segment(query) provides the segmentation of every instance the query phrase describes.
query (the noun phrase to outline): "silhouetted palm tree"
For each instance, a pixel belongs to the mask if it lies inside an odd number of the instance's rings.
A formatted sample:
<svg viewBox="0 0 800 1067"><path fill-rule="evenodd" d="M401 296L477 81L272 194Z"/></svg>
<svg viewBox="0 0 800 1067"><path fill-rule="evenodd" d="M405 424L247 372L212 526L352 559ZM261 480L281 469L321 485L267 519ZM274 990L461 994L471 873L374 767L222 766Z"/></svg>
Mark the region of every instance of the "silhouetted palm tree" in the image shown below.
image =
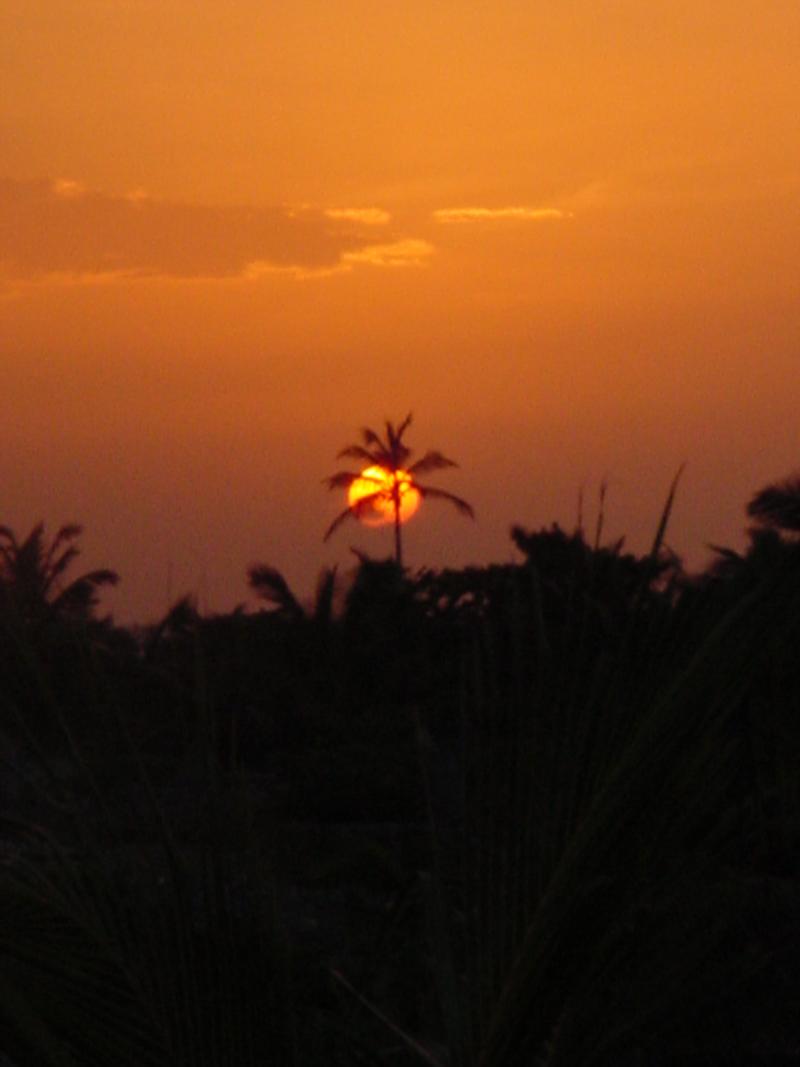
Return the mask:
<svg viewBox="0 0 800 1067"><path fill-rule="evenodd" d="M49 545L44 538L44 523L38 523L23 541L18 541L13 531L5 526L0 526L0 594L26 622L50 616L87 620L98 602L98 590L104 585L115 585L120 578L116 572L106 569L100 569L89 572L65 584L62 578L80 551L74 543L83 530L81 526L73 524L62 525Z"/></svg>
<svg viewBox="0 0 800 1067"><path fill-rule="evenodd" d="M796 475L778 483L772 484L758 491L747 506L747 514L762 525L782 532L800 533L800 475Z"/></svg>
<svg viewBox="0 0 800 1067"><path fill-rule="evenodd" d="M296 622L306 619L327 625L333 617L333 613L337 568L324 568L318 579L313 603L307 610L301 603L279 570L267 564L257 563L250 566L247 572L248 584L257 596L273 607L276 614L287 621Z"/></svg>
<svg viewBox="0 0 800 1067"><path fill-rule="evenodd" d="M417 461L409 463L413 452L404 444L403 437L412 420L410 413L397 427L387 419L383 438L375 431L367 427L361 430L362 443L348 446L338 453L337 458L349 458L359 460L367 467L379 467L389 475L389 485L379 484L375 491L350 504L331 523L323 537L326 541L348 517L357 518L377 504L389 502L393 513L395 552L395 562L402 567L401 509L401 496L411 487L417 491L422 499L446 499L465 515L474 518L473 508L463 499L443 490L420 484L416 477L437 470L458 466L455 462L447 458L437 451L428 451ZM352 484L363 476L361 472L341 471L324 480L330 489L349 489ZM409 478L399 476L400 471Z"/></svg>

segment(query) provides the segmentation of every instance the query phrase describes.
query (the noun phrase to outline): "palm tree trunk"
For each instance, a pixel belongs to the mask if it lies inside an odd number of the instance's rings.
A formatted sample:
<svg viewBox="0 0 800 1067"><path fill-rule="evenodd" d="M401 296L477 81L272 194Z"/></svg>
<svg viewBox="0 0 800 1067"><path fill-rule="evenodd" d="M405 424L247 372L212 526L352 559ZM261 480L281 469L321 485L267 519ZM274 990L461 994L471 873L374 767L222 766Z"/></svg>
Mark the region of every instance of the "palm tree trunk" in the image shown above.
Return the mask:
<svg viewBox="0 0 800 1067"><path fill-rule="evenodd" d="M394 520L395 561L401 569L403 565L402 556L402 544L401 531L400 508L400 496L396 478L393 490Z"/></svg>

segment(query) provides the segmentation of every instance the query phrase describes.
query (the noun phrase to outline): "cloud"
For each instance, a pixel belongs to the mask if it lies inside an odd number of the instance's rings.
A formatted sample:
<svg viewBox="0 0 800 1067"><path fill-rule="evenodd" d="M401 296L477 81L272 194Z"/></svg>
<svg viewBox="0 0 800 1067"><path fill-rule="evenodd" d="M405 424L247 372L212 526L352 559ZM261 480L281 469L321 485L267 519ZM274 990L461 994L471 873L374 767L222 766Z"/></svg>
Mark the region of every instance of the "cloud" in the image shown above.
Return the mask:
<svg viewBox="0 0 800 1067"><path fill-rule="evenodd" d="M149 199L148 193L142 187L138 187L125 194L124 198L128 201L135 204L139 204Z"/></svg>
<svg viewBox="0 0 800 1067"><path fill-rule="evenodd" d="M197 205L156 199L139 190L119 196L91 190L76 181L63 178L53 182L0 179L0 280L23 282L53 281L68 284L89 284L135 278L210 279L254 279L279 272L296 277L318 277L348 269L361 262L383 267L421 263L429 253L426 243L400 237L380 245L374 244L374 227L389 220L388 214L376 208L336 209Z"/></svg>
<svg viewBox="0 0 800 1067"><path fill-rule="evenodd" d="M246 265L241 276L247 280L257 280L268 275L287 274L301 280L319 278L350 271L356 266L364 265L382 268L411 267L424 266L435 251L434 245L422 239L406 238L383 244L371 244L343 253L335 266L319 268L283 267L264 261L254 261Z"/></svg>
<svg viewBox="0 0 800 1067"><path fill-rule="evenodd" d="M391 215L383 209L372 207L366 208L331 208L324 211L325 217L339 221L351 221L371 226L386 225L391 221Z"/></svg>
<svg viewBox="0 0 800 1067"><path fill-rule="evenodd" d="M257 281L270 276L285 276L300 280L322 278L341 273L350 269L340 258L336 263L330 266L316 267L303 267L298 265L286 266L281 266L265 260L255 260L245 265L237 277L241 280L248 281Z"/></svg>
<svg viewBox="0 0 800 1067"><path fill-rule="evenodd" d="M572 213L561 209L553 208L538 208L521 206L498 208L474 207L465 207L440 209L433 212L433 216L436 221L442 223L459 223L477 221L529 221L558 220L572 217Z"/></svg>
<svg viewBox="0 0 800 1067"><path fill-rule="evenodd" d="M84 186L80 183L76 181L68 179L57 179L52 184L52 190L56 196L64 198L71 198L83 195L86 191Z"/></svg>
<svg viewBox="0 0 800 1067"><path fill-rule="evenodd" d="M382 267L400 267L424 265L435 251L434 247L430 242L419 239L408 238L389 243L369 245L354 251L344 253L342 257L343 264L347 265L361 263Z"/></svg>

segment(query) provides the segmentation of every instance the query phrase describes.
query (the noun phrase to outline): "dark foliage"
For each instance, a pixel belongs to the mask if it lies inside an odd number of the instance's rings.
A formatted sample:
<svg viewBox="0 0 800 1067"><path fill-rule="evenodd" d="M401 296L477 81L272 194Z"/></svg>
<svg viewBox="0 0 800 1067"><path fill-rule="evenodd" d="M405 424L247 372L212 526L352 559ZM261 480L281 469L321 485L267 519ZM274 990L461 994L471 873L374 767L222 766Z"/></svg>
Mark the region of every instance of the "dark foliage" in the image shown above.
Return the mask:
<svg viewBox="0 0 800 1067"><path fill-rule="evenodd" d="M763 524L774 529L800 534L800 477L795 476L779 483L768 486L757 492L748 505L747 510L748 515Z"/></svg>
<svg viewBox="0 0 800 1067"><path fill-rule="evenodd" d="M99 590L104 586L117 584L119 578L115 571L98 568L66 583L64 576L80 552L74 543L83 530L79 525L69 524L61 527L49 545L44 538L44 523L39 523L24 540L19 541L12 530L0 525L0 608L6 614L16 615L25 625L44 624L55 619L88 620L97 606Z"/></svg>
<svg viewBox="0 0 800 1067"><path fill-rule="evenodd" d="M796 541L759 527L744 554L722 549L708 574L689 580L658 538L645 558L554 528L512 532L519 563L409 575L397 562L362 558L349 580L324 571L313 604L302 604L276 569L257 563L248 578L264 609L206 617L185 597L157 625L135 636L93 618L91 598L75 611L39 583L38 606L0 612L0 1049L15 1066L249 1067L256 1064L580 1065L763 1062L795 1047L800 917L800 566ZM60 548L43 555L42 531L33 538L39 571L69 561L74 528L65 527ZM432 470L446 461L434 452L421 460Z"/></svg>

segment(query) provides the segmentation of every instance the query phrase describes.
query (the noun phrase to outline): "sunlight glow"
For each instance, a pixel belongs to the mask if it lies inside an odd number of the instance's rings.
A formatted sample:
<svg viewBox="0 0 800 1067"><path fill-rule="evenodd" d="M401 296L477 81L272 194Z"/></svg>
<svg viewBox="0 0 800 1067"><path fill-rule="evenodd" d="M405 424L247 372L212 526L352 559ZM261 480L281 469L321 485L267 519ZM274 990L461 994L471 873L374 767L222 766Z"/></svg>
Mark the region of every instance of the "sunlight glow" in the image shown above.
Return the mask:
<svg viewBox="0 0 800 1067"><path fill-rule="evenodd" d="M348 492L348 503L352 508L361 499L377 492L382 494L367 507L364 507L358 517L365 525L372 526L386 525L394 521L393 489L396 477L400 498L400 522L405 522L415 514L421 502L421 496L408 472L399 470L393 473L379 466L372 466L362 471L361 476L350 485Z"/></svg>

